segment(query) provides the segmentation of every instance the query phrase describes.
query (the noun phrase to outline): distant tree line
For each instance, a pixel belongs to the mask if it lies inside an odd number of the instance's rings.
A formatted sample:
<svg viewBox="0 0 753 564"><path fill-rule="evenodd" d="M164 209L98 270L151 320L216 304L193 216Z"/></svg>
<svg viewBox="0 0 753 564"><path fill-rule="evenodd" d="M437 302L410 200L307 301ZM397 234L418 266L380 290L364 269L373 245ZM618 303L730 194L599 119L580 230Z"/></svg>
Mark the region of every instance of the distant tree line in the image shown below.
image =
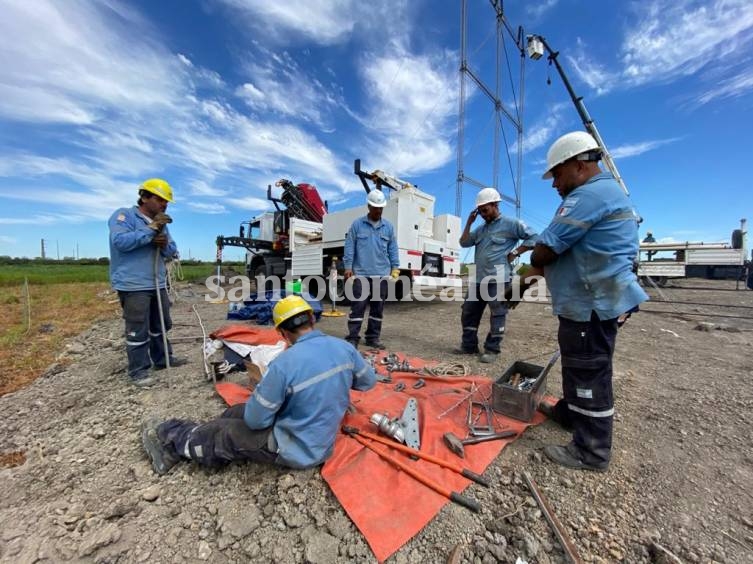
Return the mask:
<svg viewBox="0 0 753 564"><path fill-rule="evenodd" d="M15 265L83 265L109 265L110 261L109 257L89 258L76 259L72 257L65 257L61 259L54 259L37 257L33 258L23 257L14 257L3 255L0 258L0 266ZM189 266L195 265L216 264L212 261L203 261L195 259L180 259L181 265ZM223 261L223 265L243 265L243 262Z"/></svg>

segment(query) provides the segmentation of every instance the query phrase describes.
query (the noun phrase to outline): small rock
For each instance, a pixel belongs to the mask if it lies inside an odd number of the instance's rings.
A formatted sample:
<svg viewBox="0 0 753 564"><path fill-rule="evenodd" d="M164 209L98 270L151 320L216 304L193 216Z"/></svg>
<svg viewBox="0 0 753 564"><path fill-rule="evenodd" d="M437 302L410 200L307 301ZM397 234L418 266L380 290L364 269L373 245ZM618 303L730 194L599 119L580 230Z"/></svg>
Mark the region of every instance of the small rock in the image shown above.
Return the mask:
<svg viewBox="0 0 753 564"><path fill-rule="evenodd" d="M338 554L339 543L338 539L326 533L320 533L314 536L306 543L305 552L305 559L312 564L328 564L337 560Z"/></svg>
<svg viewBox="0 0 753 564"><path fill-rule="evenodd" d="M197 555L200 560L208 560L212 552L212 550L207 541L201 540L198 545L198 553Z"/></svg>
<svg viewBox="0 0 753 564"><path fill-rule="evenodd" d="M79 546L78 555L82 557L90 555L100 548L116 542L121 538L121 530L114 524L108 524L101 528L94 530L87 535Z"/></svg>
<svg viewBox="0 0 753 564"><path fill-rule="evenodd" d="M160 486L158 485L152 485L142 492L142 498L147 501L152 502L159 498L161 493Z"/></svg>

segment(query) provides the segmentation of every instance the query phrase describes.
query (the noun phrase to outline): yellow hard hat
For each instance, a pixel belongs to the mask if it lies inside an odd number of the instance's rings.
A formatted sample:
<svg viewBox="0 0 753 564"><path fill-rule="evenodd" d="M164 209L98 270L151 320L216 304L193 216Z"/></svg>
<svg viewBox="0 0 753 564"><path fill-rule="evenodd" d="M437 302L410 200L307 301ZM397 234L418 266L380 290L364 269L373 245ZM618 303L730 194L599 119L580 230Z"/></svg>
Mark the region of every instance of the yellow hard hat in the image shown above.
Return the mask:
<svg viewBox="0 0 753 564"><path fill-rule="evenodd" d="M273 309L273 321L276 328L280 326L285 321L303 312L313 312L313 308L301 297L297 295L292 295L284 298L277 302Z"/></svg>
<svg viewBox="0 0 753 564"><path fill-rule="evenodd" d="M139 188L158 196L169 202L173 202L173 192L171 187L166 180L158 178L152 178L147 180L146 180L141 184Z"/></svg>

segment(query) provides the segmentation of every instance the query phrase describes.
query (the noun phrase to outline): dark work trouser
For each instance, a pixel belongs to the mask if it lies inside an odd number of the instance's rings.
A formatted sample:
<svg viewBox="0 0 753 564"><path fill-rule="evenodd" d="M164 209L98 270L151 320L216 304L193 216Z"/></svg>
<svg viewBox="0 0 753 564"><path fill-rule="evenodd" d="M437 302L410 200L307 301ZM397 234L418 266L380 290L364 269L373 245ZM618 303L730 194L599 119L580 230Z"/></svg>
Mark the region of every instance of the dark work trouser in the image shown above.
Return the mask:
<svg viewBox="0 0 753 564"><path fill-rule="evenodd" d="M125 322L125 330L126 348L128 360L128 376L136 379L146 377L152 365L165 367L165 355L156 290L148 291L122 291L118 292ZM170 331L172 324L170 313L170 304L167 291L161 288L162 311L164 316L165 330ZM172 358L172 348L168 341L169 354Z"/></svg>
<svg viewBox="0 0 753 564"><path fill-rule="evenodd" d="M226 409L220 417L202 424L187 420L172 419L160 424L157 430L158 435L163 444L180 456L196 461L200 465L214 468L223 466L231 462L251 461L269 463L273 463L278 456L268 448L272 429L252 430L245 423L243 419L245 404L239 404Z"/></svg>
<svg viewBox="0 0 753 564"><path fill-rule="evenodd" d="M485 338L484 351L499 354L501 350L501 345L504 335L508 307L504 299L504 284L498 284L494 281L487 284L475 284L469 287L462 308L461 318L462 330L462 349L471 352L478 350L478 331L485 307L488 305L490 309L490 330ZM497 294L498 285L501 291Z"/></svg>
<svg viewBox="0 0 753 564"><path fill-rule="evenodd" d="M573 442L580 452L585 463L595 465L604 465L609 463L611 452L614 405L612 383L612 362L618 325L616 319L602 320L593 312L589 322L576 322L560 316L558 338L561 355L563 387L563 398L555 406L554 419L563 425L573 429Z"/></svg>
<svg viewBox="0 0 753 564"><path fill-rule="evenodd" d="M374 343L379 341L382 325L384 302L387 296L387 280L380 277L354 277L353 282L353 298L347 324L348 332L347 340L357 344L360 339L359 335L367 306L369 307L369 317L365 337L366 343Z"/></svg>

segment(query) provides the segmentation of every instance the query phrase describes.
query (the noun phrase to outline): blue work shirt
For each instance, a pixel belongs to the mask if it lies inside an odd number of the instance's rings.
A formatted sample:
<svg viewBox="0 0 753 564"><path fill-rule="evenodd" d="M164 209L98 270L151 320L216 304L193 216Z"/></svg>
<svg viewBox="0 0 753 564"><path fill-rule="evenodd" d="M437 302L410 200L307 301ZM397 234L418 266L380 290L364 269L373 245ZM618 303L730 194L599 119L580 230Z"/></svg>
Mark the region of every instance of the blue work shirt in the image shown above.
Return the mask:
<svg viewBox="0 0 753 564"><path fill-rule="evenodd" d="M374 226L366 215L354 221L346 235L343 261L345 270L352 270L356 276L388 276L391 270L400 267L398 249L394 229L391 223L383 218Z"/></svg>
<svg viewBox="0 0 753 564"><path fill-rule="evenodd" d="M633 270L633 262L638 253L638 216L629 200L611 174L602 173L595 176L569 194L563 201L550 225L541 234L537 242L546 245L559 255L555 262L545 267L546 284L551 294L554 314L576 321L589 321L593 310L601 320L613 319L628 311L649 298L639 285Z"/></svg>
<svg viewBox="0 0 753 564"><path fill-rule="evenodd" d="M464 242L460 241L461 246L467 248L475 245L476 282L480 283L484 277L497 277L499 281L506 283L510 281L512 268L506 256L518 246L518 241L523 240L522 245L532 247L536 241L537 233L530 228L522 221L501 215L489 223L485 223L470 232L468 239Z"/></svg>
<svg viewBox="0 0 753 564"><path fill-rule="evenodd" d="M112 287L119 291L142 291L155 289L154 256L159 249L151 242L157 233L146 226L152 221L140 211L136 205L131 208L121 208L115 211L109 219L110 277ZM164 225L162 232L168 236L168 245L161 252L162 259L158 260L159 280L159 288L165 288L166 269L164 259L177 256L177 246L170 236L168 227Z"/></svg>
<svg viewBox="0 0 753 564"><path fill-rule="evenodd" d="M349 389L364 391L373 388L376 381L375 372L352 345L343 340L313 330L299 337L296 343L273 360L245 407L244 420L250 429L272 428L278 456L276 463L296 468L303 468L322 464L332 453L336 435L350 402Z"/></svg>

